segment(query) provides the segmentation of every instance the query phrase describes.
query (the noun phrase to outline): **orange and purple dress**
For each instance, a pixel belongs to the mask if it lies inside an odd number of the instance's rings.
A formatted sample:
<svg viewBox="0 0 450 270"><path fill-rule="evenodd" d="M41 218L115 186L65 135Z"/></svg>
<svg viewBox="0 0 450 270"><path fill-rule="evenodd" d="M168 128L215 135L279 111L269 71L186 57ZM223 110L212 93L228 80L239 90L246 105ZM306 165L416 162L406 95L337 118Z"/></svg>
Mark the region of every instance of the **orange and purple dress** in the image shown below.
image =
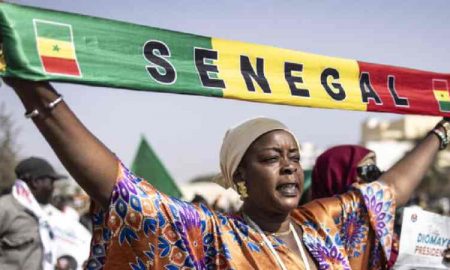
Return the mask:
<svg viewBox="0 0 450 270"><path fill-rule="evenodd" d="M97 206L93 206L93 220L94 224L92 244L87 269L117 269L124 270L163 269L168 270L183 269L278 269L278 265L259 233L247 225L241 214L231 215L215 212L202 205L194 205L163 194L146 181L134 175L121 164L108 209L104 210ZM362 185L354 185L352 190L342 195L314 201L293 211L291 219L303 229L302 241L319 269L385 269L391 246L395 205L393 194L389 187L379 181ZM273 236L268 237L288 269L305 269L301 259L287 248L281 240Z"/></svg>

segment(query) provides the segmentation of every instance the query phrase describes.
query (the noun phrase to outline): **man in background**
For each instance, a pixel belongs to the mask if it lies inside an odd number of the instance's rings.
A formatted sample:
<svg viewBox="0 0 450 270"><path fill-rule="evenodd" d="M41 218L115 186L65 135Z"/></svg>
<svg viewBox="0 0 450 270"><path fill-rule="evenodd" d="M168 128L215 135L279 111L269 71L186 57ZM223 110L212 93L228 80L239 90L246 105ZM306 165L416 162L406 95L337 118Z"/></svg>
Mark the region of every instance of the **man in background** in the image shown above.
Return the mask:
<svg viewBox="0 0 450 270"><path fill-rule="evenodd" d="M41 270L54 269L56 263L54 237L54 233L46 215L42 208L50 202L53 193L55 181L66 177L60 174L56 173L52 166L44 159L35 157L31 157L21 161L16 167L15 172L17 177L11 193L4 195L0 197L0 261L1 269L8 270L24 269L31 270Z"/></svg>

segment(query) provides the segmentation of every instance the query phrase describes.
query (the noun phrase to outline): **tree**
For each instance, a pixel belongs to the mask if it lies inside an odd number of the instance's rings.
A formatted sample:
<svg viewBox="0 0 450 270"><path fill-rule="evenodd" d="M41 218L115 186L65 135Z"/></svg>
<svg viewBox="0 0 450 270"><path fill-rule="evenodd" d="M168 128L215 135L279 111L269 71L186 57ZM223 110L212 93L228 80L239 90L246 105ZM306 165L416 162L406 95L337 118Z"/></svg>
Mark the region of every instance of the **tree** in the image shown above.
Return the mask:
<svg viewBox="0 0 450 270"><path fill-rule="evenodd" d="M15 179L15 175L14 170L17 160L18 151L15 139L17 138L18 131L13 124L11 115L6 113L6 109L3 103L0 106L0 193L7 192L11 187Z"/></svg>

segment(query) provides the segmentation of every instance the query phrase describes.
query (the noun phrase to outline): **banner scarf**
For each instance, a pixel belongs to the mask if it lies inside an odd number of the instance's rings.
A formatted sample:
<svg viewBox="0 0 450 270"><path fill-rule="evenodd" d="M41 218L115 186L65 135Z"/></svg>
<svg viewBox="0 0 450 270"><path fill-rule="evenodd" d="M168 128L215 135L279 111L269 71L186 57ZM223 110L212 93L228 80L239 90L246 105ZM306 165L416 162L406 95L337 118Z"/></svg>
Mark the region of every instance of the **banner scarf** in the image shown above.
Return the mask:
<svg viewBox="0 0 450 270"><path fill-rule="evenodd" d="M11 76L34 80L47 80L140 90L219 97L251 101L309 107L394 113L450 116L450 74L437 73L331 57L265 46L200 36L93 17L0 3L0 23L4 58L0 67L0 76Z"/></svg>

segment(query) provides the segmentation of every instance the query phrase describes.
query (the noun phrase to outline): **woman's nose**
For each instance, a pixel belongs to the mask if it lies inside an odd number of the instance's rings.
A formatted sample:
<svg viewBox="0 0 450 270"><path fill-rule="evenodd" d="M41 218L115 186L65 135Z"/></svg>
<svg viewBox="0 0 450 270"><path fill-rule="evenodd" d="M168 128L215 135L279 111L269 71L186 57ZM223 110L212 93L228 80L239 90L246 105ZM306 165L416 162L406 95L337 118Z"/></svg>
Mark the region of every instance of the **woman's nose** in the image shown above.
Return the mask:
<svg viewBox="0 0 450 270"><path fill-rule="evenodd" d="M295 173L298 169L297 166L295 166L293 162L291 162L288 160L282 164L281 171L282 174L291 174Z"/></svg>

